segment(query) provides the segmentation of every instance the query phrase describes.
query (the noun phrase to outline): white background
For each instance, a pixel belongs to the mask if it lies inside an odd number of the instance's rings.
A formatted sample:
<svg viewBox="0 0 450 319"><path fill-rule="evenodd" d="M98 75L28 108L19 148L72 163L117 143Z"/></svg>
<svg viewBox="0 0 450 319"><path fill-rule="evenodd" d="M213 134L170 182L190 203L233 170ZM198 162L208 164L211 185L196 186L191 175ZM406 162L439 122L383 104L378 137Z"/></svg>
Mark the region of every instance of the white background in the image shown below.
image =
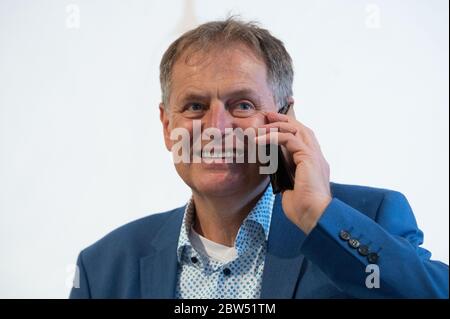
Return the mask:
<svg viewBox="0 0 450 319"><path fill-rule="evenodd" d="M163 51L182 32L199 23L225 17L231 12L250 20L257 20L284 41L294 60L296 73L294 90L297 117L315 131L331 166L333 182L368 185L399 190L407 196L425 235L425 247L433 252L433 258L448 263L449 239L449 182L448 177L449 85L448 0L332 1L260 1L167 0L163 1L133 0L36 1L0 0L0 297L39 298L51 297L65 298L68 294L67 282L79 251L120 225L143 216L183 205L189 196L189 190L177 176L163 143L157 108L160 97L158 65ZM79 9L79 26L75 16Z"/></svg>

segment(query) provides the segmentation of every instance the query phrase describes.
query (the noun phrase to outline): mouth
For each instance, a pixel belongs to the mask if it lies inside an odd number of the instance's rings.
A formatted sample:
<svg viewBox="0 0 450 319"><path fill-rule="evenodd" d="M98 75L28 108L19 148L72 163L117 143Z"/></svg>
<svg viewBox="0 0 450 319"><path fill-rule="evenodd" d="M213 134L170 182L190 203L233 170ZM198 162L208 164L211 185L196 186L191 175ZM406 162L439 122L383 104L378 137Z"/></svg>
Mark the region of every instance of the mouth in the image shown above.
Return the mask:
<svg viewBox="0 0 450 319"><path fill-rule="evenodd" d="M207 160L231 160L243 157L244 155L244 150L238 149L230 149L226 150L214 149L212 150L204 150L197 152L196 153L197 156Z"/></svg>

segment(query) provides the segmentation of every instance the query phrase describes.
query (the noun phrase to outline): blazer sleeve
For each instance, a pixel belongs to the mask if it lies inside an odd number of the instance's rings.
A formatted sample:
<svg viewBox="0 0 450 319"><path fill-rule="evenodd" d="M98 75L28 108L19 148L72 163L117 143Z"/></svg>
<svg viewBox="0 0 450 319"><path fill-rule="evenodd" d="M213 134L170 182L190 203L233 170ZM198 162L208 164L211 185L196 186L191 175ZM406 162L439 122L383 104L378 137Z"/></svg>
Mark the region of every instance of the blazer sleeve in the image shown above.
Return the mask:
<svg viewBox="0 0 450 319"><path fill-rule="evenodd" d="M77 266L75 274L74 283L69 296L70 299L90 299L91 295L87 276L83 261L83 252L81 252L78 257L77 262Z"/></svg>
<svg viewBox="0 0 450 319"><path fill-rule="evenodd" d="M432 254L420 246L423 242L423 233L419 230L412 210L407 200L401 193L387 190L380 204L374 220L340 200L334 197L321 217L316 226L305 239L301 249L306 258L317 265L330 279L338 288L355 298L448 298L449 267L442 262L430 260ZM371 275L378 275L378 283L366 284ZM377 266L367 267L370 263Z"/></svg>

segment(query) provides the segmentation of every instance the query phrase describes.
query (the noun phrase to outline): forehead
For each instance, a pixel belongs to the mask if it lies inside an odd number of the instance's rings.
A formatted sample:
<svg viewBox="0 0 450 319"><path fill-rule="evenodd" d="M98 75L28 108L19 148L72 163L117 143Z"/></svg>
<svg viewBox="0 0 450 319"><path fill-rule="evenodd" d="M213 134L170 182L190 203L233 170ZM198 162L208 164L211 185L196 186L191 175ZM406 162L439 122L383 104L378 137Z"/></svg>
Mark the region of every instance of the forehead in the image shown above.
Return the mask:
<svg viewBox="0 0 450 319"><path fill-rule="evenodd" d="M267 89L267 68L262 58L258 57L253 51L243 44L235 44L228 47L214 47L206 51L188 51L180 56L175 63L172 70L171 83L172 94L179 94L183 91L192 87L202 90L215 90L225 89L228 87L239 86L254 87L256 90Z"/></svg>

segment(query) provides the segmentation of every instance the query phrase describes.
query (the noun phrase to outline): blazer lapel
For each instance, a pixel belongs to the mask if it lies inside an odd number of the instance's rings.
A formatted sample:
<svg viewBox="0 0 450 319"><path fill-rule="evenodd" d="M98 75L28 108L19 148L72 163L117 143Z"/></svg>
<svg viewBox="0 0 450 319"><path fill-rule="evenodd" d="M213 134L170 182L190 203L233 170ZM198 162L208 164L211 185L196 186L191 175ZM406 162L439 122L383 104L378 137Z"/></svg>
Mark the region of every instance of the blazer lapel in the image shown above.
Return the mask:
<svg viewBox="0 0 450 319"><path fill-rule="evenodd" d="M305 236L303 232L285 216L281 202L281 196L279 193L275 199L270 229L262 282L261 299L278 298L288 299L293 298L296 286L298 282L303 262L305 257L300 253L300 249Z"/></svg>
<svg viewBox="0 0 450 319"><path fill-rule="evenodd" d="M178 264L177 257L177 245L185 207L182 207L177 209L171 217L161 228L159 232L155 237L151 244L150 253L140 260L140 270L141 292L142 298L161 299L170 299L175 297L175 291L177 275L177 268Z"/></svg>

